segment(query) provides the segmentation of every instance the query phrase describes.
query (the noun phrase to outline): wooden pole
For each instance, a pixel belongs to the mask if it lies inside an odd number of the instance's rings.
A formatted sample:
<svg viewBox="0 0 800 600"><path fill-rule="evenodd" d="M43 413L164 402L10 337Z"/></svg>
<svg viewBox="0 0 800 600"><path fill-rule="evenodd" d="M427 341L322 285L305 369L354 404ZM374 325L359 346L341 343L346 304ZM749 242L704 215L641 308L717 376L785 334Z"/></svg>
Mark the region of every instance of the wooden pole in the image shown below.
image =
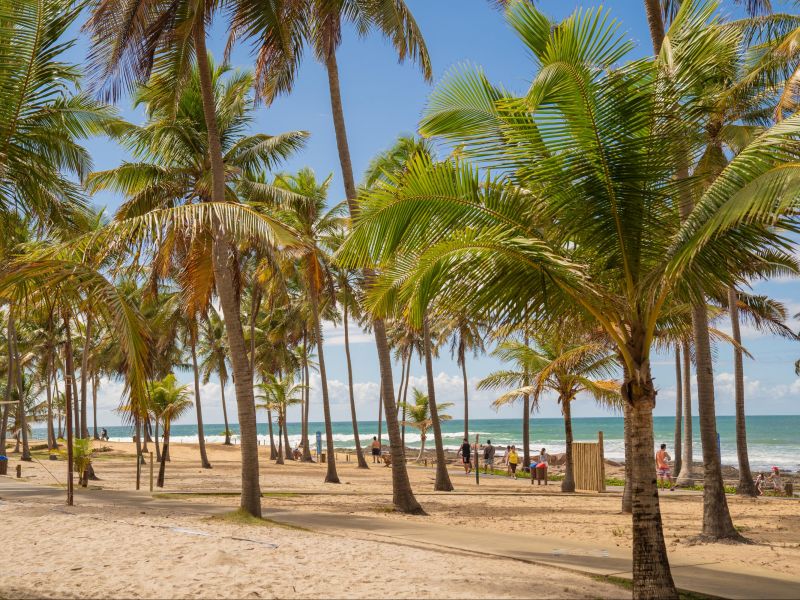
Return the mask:
<svg viewBox="0 0 800 600"><path fill-rule="evenodd" d="M149 484L150 492L153 493L153 480L154 470L153 455L153 451L149 452L150 457L149 464Z"/></svg>

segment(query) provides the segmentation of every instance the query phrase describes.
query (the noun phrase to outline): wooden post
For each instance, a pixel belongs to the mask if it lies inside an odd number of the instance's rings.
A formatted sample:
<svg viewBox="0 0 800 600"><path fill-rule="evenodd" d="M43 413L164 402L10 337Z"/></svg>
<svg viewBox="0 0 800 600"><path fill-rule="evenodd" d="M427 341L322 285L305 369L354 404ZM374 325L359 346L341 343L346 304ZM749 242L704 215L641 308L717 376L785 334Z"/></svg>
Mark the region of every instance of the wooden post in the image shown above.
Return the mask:
<svg viewBox="0 0 800 600"><path fill-rule="evenodd" d="M141 468L141 456L137 451L136 456L136 488L137 492L140 488Z"/></svg>
<svg viewBox="0 0 800 600"><path fill-rule="evenodd" d="M152 450L149 454L150 461L149 462L149 484L150 492L153 493L153 481L154 471L153 454Z"/></svg>
<svg viewBox="0 0 800 600"><path fill-rule="evenodd" d="M21 478L22 474L22 467L19 463L16 467L16 476L17 478Z"/></svg>

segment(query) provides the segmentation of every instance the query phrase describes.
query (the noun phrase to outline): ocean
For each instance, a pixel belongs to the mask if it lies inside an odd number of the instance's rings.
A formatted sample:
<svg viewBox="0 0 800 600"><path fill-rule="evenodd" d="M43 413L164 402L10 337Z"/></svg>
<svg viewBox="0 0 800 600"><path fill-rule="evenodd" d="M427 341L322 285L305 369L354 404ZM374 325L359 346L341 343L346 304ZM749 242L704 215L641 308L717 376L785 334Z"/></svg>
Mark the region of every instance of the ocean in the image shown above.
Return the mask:
<svg viewBox="0 0 800 600"><path fill-rule="evenodd" d="M774 465L784 470L800 471L800 415L786 416L751 416L747 418L747 432L750 463L753 470L767 470ZM624 459L623 422L622 417L573 418L573 432L575 441L595 441L599 430L603 432L605 457L614 460ZM522 445L522 419L470 419L471 442L477 433L482 443L488 440L497 445ZM532 451L545 447L549 453L564 452L564 432L562 419L532 417L530 423L530 440ZM720 416L717 420L723 464L737 466L734 416ZM654 417L655 437L656 444L665 443L673 455L674 417ZM463 434L463 420L454 419L442 423L443 439L446 448L455 450L460 445ZM333 422L334 446L341 448L354 448L354 439L351 422ZM172 442L197 442L196 425L183 424L172 426ZM358 426L362 444L367 446L377 432L377 421L361 421ZM206 439L213 444L223 442L224 425L206 423L205 427ZM130 441L133 427L107 427L110 438L116 441ZM693 417L694 457L696 461L702 461L698 418ZM300 439L300 423L288 423L289 441L293 448ZM406 428L406 445L419 448L420 437L417 430ZM309 427L311 443L315 443L315 433L320 430L324 444L324 423L312 422ZM267 423L259 423L258 428L260 443L268 443ZM34 438L45 438L44 430L35 429ZM433 449L432 431L428 433L427 447ZM382 439L385 445L388 441L384 422L382 430ZM234 433L238 433L238 425L234 424L230 427Z"/></svg>

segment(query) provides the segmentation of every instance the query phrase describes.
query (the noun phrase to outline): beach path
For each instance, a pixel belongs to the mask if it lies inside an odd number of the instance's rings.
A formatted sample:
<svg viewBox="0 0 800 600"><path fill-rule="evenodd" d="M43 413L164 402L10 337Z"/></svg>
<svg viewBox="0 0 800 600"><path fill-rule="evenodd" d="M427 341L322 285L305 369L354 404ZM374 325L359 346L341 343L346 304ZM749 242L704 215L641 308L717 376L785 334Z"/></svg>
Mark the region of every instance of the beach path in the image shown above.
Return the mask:
<svg viewBox="0 0 800 600"><path fill-rule="evenodd" d="M585 574L624 579L631 579L629 551L615 546L595 545L563 538L494 531L480 526L446 525L422 521L398 520L314 510L284 509L267 509L264 516L276 522L329 535L392 543L396 545L463 552L473 556L503 559L570 570ZM705 595L732 599L757 597L784 598L797 598L800 587L800 577L773 573L765 576L754 570L731 569L723 563L714 560L671 556L671 567L676 584L680 589ZM228 511L230 507L210 502L206 503L197 498L182 500L178 494L154 497L144 492L104 491L80 490L78 500L117 506L127 506L132 509L163 510L175 514L212 516ZM63 490L0 478L0 498L20 501L63 500Z"/></svg>

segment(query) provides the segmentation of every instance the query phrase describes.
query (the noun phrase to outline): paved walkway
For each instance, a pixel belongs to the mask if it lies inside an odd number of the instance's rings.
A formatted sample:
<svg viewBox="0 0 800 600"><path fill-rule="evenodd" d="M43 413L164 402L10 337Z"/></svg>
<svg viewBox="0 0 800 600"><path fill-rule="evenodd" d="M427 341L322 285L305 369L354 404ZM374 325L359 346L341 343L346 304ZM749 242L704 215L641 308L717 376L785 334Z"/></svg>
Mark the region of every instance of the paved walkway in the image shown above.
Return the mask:
<svg viewBox="0 0 800 600"><path fill-rule="evenodd" d="M588 574L628 579L632 578L630 552L617 548L595 547L561 538L532 537L522 534L495 532L486 529L447 526L431 523L423 518L413 521L294 510L268 510L264 516L278 522L327 533L347 531L381 537L398 542L438 547L568 569ZM727 566L712 562L693 562L672 558L670 562L675 583L680 589L714 597L741 599L757 598L796 599L800 596L800 576L792 577L773 575L765 577L728 570ZM198 502L182 503L175 494L175 499L153 497L147 492L132 492L76 489L76 503L87 500L94 504L128 505L136 509L164 510L189 514L207 515L230 511L229 507ZM40 486L0 476L0 500L63 502L64 489Z"/></svg>

